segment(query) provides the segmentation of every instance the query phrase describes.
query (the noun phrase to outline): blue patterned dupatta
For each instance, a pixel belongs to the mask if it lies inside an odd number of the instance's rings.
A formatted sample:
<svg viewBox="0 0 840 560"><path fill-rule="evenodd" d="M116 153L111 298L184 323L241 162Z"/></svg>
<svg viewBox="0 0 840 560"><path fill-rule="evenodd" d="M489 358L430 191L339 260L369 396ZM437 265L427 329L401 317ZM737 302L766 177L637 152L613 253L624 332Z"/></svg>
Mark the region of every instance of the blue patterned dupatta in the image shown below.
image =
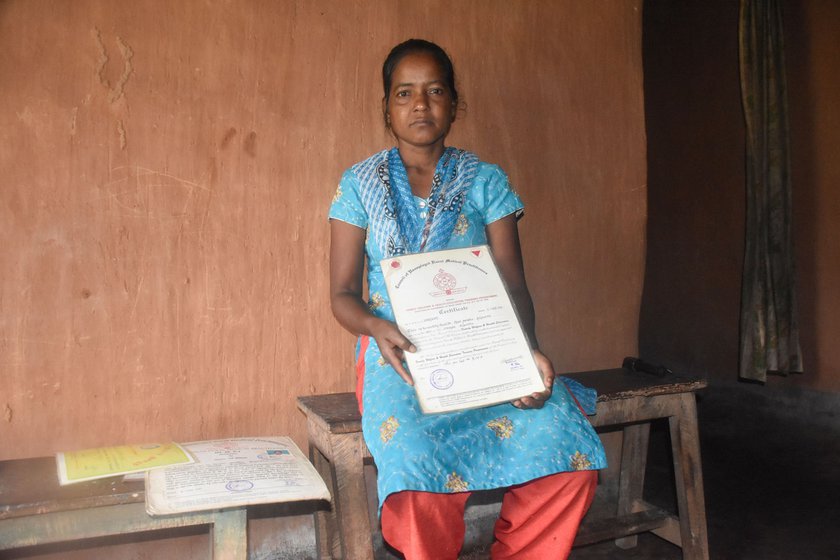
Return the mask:
<svg viewBox="0 0 840 560"><path fill-rule="evenodd" d="M415 202L405 167L400 157L398 149L394 148L381 152L353 167L359 179L361 195L366 207L371 210L369 228L370 237L380 248L383 255L387 257L403 254L445 249L466 198L466 191L478 172L479 160L476 154L450 147L446 148L436 167L425 219L421 217Z"/></svg>

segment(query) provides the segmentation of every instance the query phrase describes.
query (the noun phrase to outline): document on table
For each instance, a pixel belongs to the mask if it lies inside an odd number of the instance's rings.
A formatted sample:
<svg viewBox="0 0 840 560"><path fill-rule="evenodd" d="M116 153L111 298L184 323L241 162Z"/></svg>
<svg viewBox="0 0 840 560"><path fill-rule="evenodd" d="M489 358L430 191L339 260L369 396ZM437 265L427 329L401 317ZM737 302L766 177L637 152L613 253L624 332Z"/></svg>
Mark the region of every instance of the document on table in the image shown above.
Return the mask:
<svg viewBox="0 0 840 560"><path fill-rule="evenodd" d="M64 485L124 474L142 472L154 468L177 464L191 463L194 459L176 443L150 443L142 445L125 445L88 449L71 452L61 452L56 454L57 469L60 485Z"/></svg>
<svg viewBox="0 0 840 560"><path fill-rule="evenodd" d="M424 413L436 413L487 406L516 399L545 389L523 329L488 247L481 246L399 256L382 260L381 264L396 321L400 329L417 348L417 352L404 354L413 379L421 408Z"/></svg>
<svg viewBox="0 0 840 560"><path fill-rule="evenodd" d="M266 437L262 438L236 438L195 442L182 445L194 456L196 462L189 465L169 467L148 472L146 479L146 512L153 516L255 504L306 500L331 499L327 487L313 466L289 437Z"/></svg>

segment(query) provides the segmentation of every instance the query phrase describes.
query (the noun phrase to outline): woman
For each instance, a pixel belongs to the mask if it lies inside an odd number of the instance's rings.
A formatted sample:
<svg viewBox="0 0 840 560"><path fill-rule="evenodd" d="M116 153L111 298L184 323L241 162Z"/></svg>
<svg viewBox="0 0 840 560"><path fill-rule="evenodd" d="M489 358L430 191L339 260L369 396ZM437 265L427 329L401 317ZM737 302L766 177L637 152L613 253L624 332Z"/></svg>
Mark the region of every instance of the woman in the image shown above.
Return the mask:
<svg viewBox="0 0 840 560"><path fill-rule="evenodd" d="M451 60L435 43L412 39L394 47L383 65L383 109L386 125L395 137L397 147L375 154L344 173L330 211L331 233L330 273L332 313L345 328L360 336L357 348L358 398L363 414L363 434L377 465L382 530L385 540L411 560L457 558L465 533L463 511L471 491L507 487L491 551L492 558L541 559L567 557L580 520L592 501L598 470L606 465L601 443L563 382L555 385L553 364L538 350L533 305L525 281L517 225L523 206L499 167L479 161L476 155L444 145L459 101ZM416 349L395 325L379 263L382 258L407 253L469 246L488 243L515 304L547 389L506 404L455 413L422 415L402 358ZM368 302L362 300L365 256L367 260Z"/></svg>

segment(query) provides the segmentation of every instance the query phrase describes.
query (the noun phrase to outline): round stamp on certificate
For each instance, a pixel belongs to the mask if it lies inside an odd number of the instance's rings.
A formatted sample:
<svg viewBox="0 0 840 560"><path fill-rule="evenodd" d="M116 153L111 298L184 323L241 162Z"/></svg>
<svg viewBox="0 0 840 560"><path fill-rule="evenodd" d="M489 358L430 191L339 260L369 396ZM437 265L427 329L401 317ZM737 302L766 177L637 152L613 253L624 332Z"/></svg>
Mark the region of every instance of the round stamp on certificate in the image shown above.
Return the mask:
<svg viewBox="0 0 840 560"><path fill-rule="evenodd" d="M454 382L454 377L451 372L445 369L439 369L432 372L429 379L432 386L437 389L442 390L450 389Z"/></svg>
<svg viewBox="0 0 840 560"><path fill-rule="evenodd" d="M249 480L232 480L227 483L225 487L228 491L235 492L242 492L250 490L254 487L254 483Z"/></svg>

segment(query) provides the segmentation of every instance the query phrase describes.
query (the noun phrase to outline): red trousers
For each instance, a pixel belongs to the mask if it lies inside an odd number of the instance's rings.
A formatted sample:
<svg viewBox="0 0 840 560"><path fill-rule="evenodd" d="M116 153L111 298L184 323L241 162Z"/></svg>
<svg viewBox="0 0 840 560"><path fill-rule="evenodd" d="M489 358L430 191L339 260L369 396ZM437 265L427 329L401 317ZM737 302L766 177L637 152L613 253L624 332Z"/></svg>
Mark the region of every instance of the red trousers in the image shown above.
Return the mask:
<svg viewBox="0 0 840 560"><path fill-rule="evenodd" d="M597 471L577 471L552 475L509 488L504 496L500 513L494 529L495 540L491 549L491 559L542 560L566 559L569 554L581 519L591 505L597 483ZM405 555L406 560L454 560L458 558L465 534L464 511L470 492L446 494L414 491L405 491L390 495L384 503L381 514L382 533L387 542Z"/></svg>

